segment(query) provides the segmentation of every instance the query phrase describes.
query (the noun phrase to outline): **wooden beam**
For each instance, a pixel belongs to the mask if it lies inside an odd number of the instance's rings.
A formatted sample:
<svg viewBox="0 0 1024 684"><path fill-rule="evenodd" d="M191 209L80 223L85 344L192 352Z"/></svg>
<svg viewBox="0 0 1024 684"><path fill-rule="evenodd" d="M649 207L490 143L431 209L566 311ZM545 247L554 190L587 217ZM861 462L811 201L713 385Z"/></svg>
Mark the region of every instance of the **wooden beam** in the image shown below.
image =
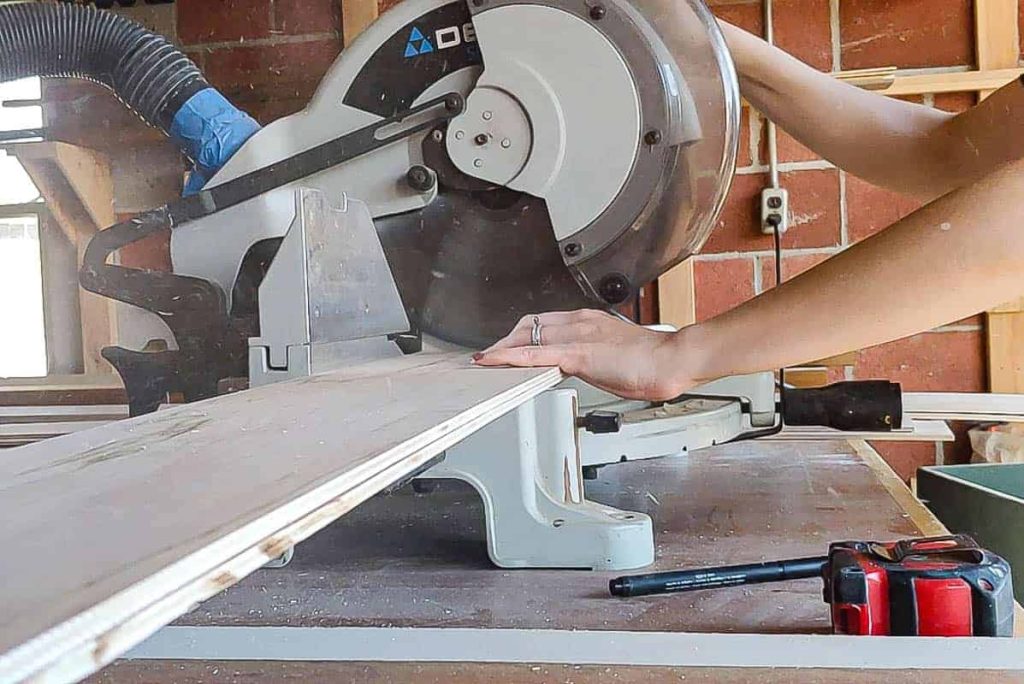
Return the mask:
<svg viewBox="0 0 1024 684"><path fill-rule="evenodd" d="M903 396L904 415L921 419L960 420L974 422L1024 422L1024 396L1014 393L1001 393L905 392Z"/></svg>
<svg viewBox="0 0 1024 684"><path fill-rule="evenodd" d="M1010 302L987 313L987 349L989 365L989 389L994 392L1024 392L1024 298ZM1018 22L1018 0L975 0L975 29L977 66L980 70L1009 69L1018 65L1020 50ZM978 88L981 100L999 87Z"/></svg>
<svg viewBox="0 0 1024 684"><path fill-rule="evenodd" d="M0 623L0 672L5 680L71 681L86 677L198 603L233 584L375 494L424 467L447 448L563 380L558 369L486 369L473 367L465 355L420 353L218 397L11 450L0 459L4 496L0 498L0 546L9 560L0 587L4 618Z"/></svg>
<svg viewBox="0 0 1024 684"><path fill-rule="evenodd" d="M889 432L851 431L841 431L826 427L808 426L788 426L780 434L760 438L769 441L826 441L839 439L896 442L954 442L955 436L945 422L940 420L920 420L904 417L903 428Z"/></svg>
<svg viewBox="0 0 1024 684"><path fill-rule="evenodd" d="M343 45L347 48L356 37L378 17L378 7L377 0L340 0L342 15Z"/></svg>
<svg viewBox="0 0 1024 684"><path fill-rule="evenodd" d="M974 0L975 14L976 52L977 66L979 70L1007 69L1018 66L1020 51L1018 21L1018 0ZM996 89L980 89L979 97L983 99Z"/></svg>
<svg viewBox="0 0 1024 684"><path fill-rule="evenodd" d="M113 189L109 162L102 154L83 148L56 142L11 144L5 148L18 159L44 198L47 207L71 243L76 246L80 262L89 241L96 232L114 224L116 220L113 204ZM117 343L117 302L81 289L79 303L82 329L83 367L87 374L111 374L115 370L101 356L102 348Z"/></svg>
<svg viewBox="0 0 1024 684"><path fill-rule="evenodd" d="M683 328L696 322L696 297L694 279L694 259L690 258L663 275L658 280L658 297L659 319L660 324L672 325L678 328Z"/></svg>
<svg viewBox="0 0 1024 684"><path fill-rule="evenodd" d="M87 227L93 232L113 225L116 221L113 203L113 186L109 160L99 152L60 142L35 142L10 145L6 147L7 152L17 157L35 181L36 176L51 177L55 174L66 181L76 200L86 211L93 224Z"/></svg>

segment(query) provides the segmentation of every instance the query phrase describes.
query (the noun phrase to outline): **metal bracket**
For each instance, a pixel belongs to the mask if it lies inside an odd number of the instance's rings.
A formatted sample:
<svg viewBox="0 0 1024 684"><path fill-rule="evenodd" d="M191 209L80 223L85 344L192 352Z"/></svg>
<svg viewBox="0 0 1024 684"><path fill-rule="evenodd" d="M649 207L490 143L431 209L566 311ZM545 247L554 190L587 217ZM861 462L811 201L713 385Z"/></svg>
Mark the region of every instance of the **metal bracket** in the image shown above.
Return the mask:
<svg viewBox="0 0 1024 684"><path fill-rule="evenodd" d="M295 191L295 217L259 289L260 336L249 339L249 367L251 387L310 374L349 364L402 353L388 338L411 328L368 208L362 202L343 196L339 207L332 206L321 191L302 187Z"/></svg>

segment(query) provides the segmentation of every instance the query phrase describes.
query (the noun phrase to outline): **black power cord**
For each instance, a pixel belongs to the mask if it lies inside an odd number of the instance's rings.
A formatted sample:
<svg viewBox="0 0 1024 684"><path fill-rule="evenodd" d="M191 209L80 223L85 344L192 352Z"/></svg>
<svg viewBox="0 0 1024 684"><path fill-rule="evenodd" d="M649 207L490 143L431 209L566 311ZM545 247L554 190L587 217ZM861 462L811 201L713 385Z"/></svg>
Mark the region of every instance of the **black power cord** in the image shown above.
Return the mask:
<svg viewBox="0 0 1024 684"><path fill-rule="evenodd" d="M725 442L726 444L762 438L775 435L781 432L784 427L785 397L786 393L785 376L785 368L779 368L778 373L779 398L776 408L778 419L775 425L770 427L752 430L740 434ZM782 267L781 238L779 223L775 222L773 226L775 261L776 288L782 284ZM717 398L723 400L737 400L744 406L749 406L749 402L746 398L722 396ZM691 395L684 395L689 399ZM697 394L692 396L697 399Z"/></svg>

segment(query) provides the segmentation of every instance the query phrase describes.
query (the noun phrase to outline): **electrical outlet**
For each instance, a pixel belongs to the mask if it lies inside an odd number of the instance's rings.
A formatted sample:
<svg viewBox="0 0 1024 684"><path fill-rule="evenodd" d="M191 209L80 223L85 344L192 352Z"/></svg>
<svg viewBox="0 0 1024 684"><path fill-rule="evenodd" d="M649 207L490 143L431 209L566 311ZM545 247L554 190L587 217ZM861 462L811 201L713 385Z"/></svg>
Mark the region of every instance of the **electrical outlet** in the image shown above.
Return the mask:
<svg viewBox="0 0 1024 684"><path fill-rule="evenodd" d="M761 227L764 234L773 234L776 226L777 226L781 235L788 230L789 211L788 206L788 193L785 189L777 188L767 188L762 191L761 198Z"/></svg>

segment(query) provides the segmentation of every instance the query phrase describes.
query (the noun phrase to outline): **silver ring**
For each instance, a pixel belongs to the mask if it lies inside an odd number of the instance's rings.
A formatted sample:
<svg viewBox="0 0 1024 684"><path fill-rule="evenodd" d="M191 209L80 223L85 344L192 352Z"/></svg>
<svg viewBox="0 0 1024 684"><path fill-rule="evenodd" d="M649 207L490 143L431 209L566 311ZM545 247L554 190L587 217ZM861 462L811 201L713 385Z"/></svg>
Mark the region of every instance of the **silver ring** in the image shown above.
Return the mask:
<svg viewBox="0 0 1024 684"><path fill-rule="evenodd" d="M531 333L531 346L542 346L542 327L539 316L533 316L533 325Z"/></svg>

